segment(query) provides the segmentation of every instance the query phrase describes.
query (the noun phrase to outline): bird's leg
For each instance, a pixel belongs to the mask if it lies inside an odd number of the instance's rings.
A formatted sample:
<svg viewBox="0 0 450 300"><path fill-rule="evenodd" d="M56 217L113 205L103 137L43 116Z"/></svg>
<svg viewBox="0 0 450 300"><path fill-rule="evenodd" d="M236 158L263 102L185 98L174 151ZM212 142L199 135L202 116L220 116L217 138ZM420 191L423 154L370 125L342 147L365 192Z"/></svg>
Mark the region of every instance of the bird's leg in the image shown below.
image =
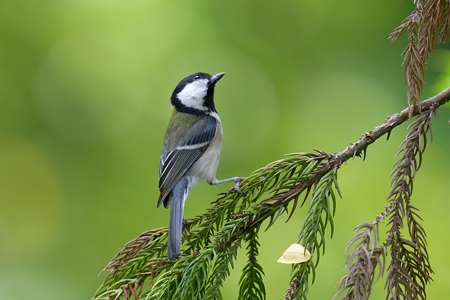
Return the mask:
<svg viewBox="0 0 450 300"><path fill-rule="evenodd" d="M239 187L240 182L244 180L246 178L244 177L234 177L230 178L224 179L221 180L215 179L208 183L211 185L216 185L229 182L235 182L234 189L236 191L240 193L242 193Z"/></svg>

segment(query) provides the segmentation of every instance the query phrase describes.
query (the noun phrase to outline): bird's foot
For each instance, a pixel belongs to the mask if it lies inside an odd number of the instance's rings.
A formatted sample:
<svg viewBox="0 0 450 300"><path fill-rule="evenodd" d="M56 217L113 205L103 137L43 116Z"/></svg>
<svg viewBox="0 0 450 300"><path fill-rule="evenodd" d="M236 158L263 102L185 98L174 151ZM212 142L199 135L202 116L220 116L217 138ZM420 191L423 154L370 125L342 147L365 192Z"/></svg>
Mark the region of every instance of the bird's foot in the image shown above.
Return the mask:
<svg viewBox="0 0 450 300"><path fill-rule="evenodd" d="M244 177L236 177L234 178L235 184L233 188L234 190L235 191L239 193L243 193L242 192L240 189L240 183L246 178Z"/></svg>
<svg viewBox="0 0 450 300"><path fill-rule="evenodd" d="M241 182L246 178L244 177L231 177L233 178L222 179L224 180L219 180L215 179L209 182L210 185L217 185L223 183L231 182L235 182L235 184L233 188L233 190L239 193L243 193L242 192L239 187L240 183Z"/></svg>

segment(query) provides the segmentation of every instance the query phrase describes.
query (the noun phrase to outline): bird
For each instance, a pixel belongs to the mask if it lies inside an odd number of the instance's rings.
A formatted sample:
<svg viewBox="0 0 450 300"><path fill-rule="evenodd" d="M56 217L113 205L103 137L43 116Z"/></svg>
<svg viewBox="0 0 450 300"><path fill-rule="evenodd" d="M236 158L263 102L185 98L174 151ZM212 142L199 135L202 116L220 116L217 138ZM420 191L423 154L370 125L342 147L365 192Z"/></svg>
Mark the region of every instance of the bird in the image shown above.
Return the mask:
<svg viewBox="0 0 450 300"><path fill-rule="evenodd" d="M160 194L157 204L158 208L162 203L166 209L170 206L170 216L168 234L168 256L170 260L177 258L180 253L184 208L189 193L199 182L206 181L210 186L228 182L235 182L235 190L239 191L239 183L245 178L241 177L234 177L221 180L216 179L216 173L219 163L223 138L222 124L214 103L214 92L216 83L224 76L224 72L213 75L201 72L197 72L182 79L175 88L171 96L172 113L166 130L160 162L159 175L159 188Z"/></svg>

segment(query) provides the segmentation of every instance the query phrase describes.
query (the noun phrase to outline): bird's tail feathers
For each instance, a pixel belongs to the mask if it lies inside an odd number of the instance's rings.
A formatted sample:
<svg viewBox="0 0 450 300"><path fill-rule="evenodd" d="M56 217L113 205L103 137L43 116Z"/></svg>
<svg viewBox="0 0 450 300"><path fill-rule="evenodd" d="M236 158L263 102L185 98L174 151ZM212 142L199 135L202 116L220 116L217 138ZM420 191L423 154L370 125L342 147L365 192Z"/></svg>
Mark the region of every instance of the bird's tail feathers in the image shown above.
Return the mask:
<svg viewBox="0 0 450 300"><path fill-rule="evenodd" d="M178 256L180 252L183 219L184 209L184 205L188 195L188 189L186 184L184 180L180 180L175 186L172 191L170 203L170 217L168 237L168 258L172 259Z"/></svg>

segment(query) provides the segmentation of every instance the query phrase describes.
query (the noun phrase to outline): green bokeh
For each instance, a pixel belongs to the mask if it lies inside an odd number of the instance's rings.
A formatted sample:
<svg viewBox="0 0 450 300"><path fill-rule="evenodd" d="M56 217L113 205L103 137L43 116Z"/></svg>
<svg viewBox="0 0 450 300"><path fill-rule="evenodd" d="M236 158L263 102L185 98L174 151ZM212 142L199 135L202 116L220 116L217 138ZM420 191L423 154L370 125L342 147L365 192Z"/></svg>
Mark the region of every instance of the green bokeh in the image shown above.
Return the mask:
<svg viewBox="0 0 450 300"><path fill-rule="evenodd" d="M46 0L36 1L17 0L0 2L0 238L0 299L90 299L104 277L97 274L126 242L145 230L167 225L168 211L156 208L159 156L164 132L170 111L169 96L180 79L193 72L228 73L216 88L216 104L225 127L225 139L218 177L244 176L287 153L319 149L329 152L340 151L390 115L405 107L405 82L401 66L405 37L392 45L386 37L412 9L412 3L400 1L288 1L282 2L240 1L110 1L100 0L66 1ZM366 160L353 159L340 169L339 180L343 199L338 202L335 236L329 242L317 273L317 280L310 290L311 299L330 299L337 289L337 283L344 273L344 248L357 224L371 220L383 209L389 189L389 177L398 147L406 132L406 125L393 132L389 141L380 140L369 148ZM448 207L450 159L449 106L440 109L433 123L433 143L428 146L415 186L414 202L421 211L428 237L430 258L435 272L433 284L428 289L429 299L441 299L450 292L447 281L449 238L444 229L449 228ZM268 299L280 299L288 285L290 267L275 263L279 256L297 237L304 215L303 208L286 225L282 221L261 235L260 259L265 269ZM441 46L431 58L423 97L430 96L450 85L450 50ZM228 188L202 185L190 194L186 209L187 218L202 213L216 195ZM240 260L224 290L224 299L236 299L238 281L245 254L241 252ZM383 278L375 287L373 299L383 299Z"/></svg>

